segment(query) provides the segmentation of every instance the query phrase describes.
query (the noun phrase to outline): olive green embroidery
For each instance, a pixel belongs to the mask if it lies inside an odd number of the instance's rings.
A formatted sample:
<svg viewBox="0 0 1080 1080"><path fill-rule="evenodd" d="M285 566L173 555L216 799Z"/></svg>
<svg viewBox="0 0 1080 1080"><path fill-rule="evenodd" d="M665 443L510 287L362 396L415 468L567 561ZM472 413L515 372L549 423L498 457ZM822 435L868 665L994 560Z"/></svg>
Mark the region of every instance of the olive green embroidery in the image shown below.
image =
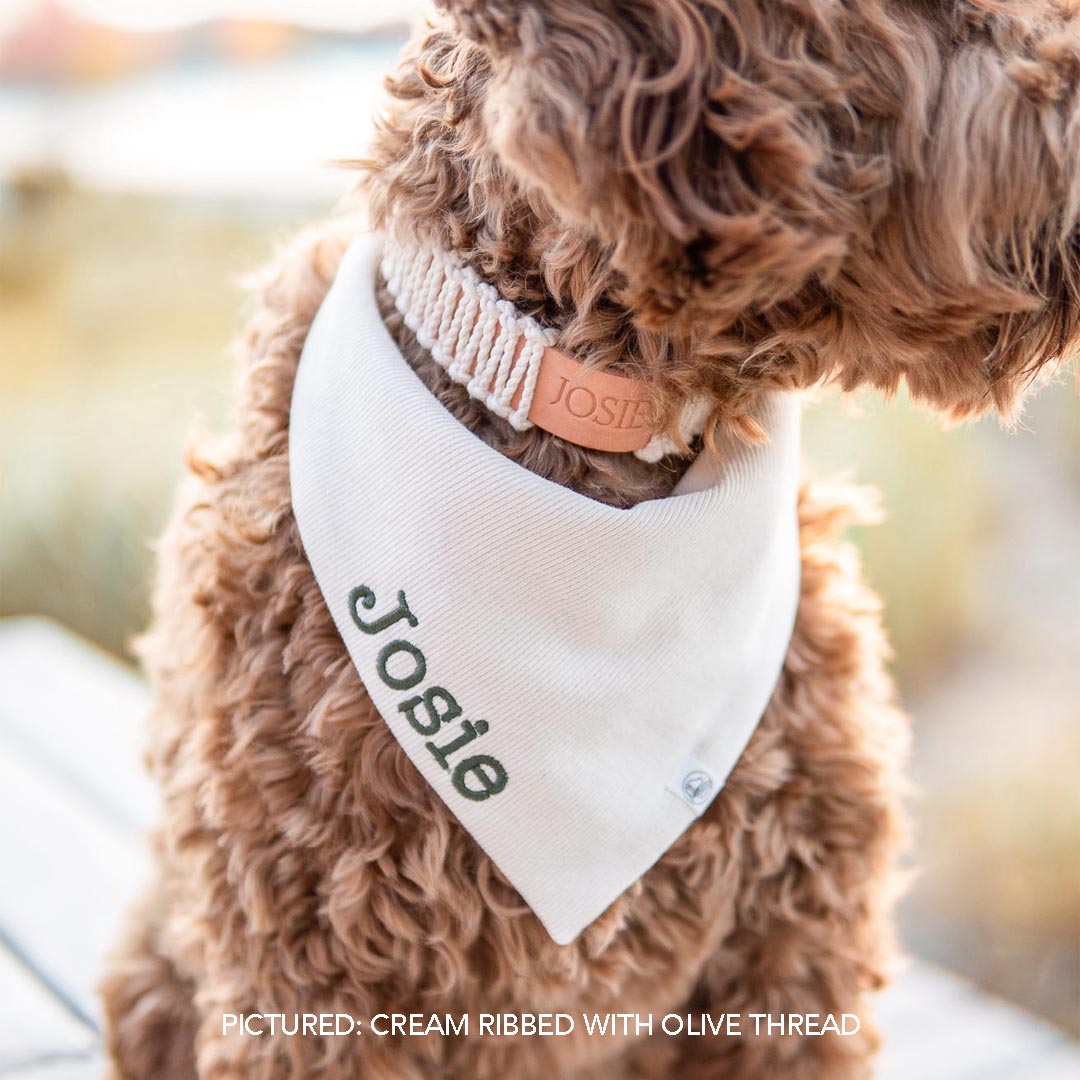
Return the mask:
<svg viewBox="0 0 1080 1080"><path fill-rule="evenodd" d="M489 755L483 754L471 757L458 764L451 777L453 785L462 795L474 801L482 801L502 791L506 786L508 777L505 769L499 761ZM478 788L470 787L465 780L471 774L480 783Z"/></svg>
<svg viewBox="0 0 1080 1080"><path fill-rule="evenodd" d="M451 774L451 782L459 793L473 801L482 801L502 791L508 782L506 770L498 760L486 753L469 757L455 766ZM441 748L429 741L425 745L443 768L452 771L448 758L478 737L488 733L489 724L482 719L473 723L466 720L461 723L461 734ZM478 787L470 786L466 779L471 775L480 783Z"/></svg>
<svg viewBox="0 0 1080 1080"><path fill-rule="evenodd" d="M376 602L375 593L366 586L362 585L351 590L348 599L349 611L354 622L360 630L369 635L378 634L404 617L412 628L418 626L418 620L408 607L404 591L400 590L397 595L398 607L373 622L368 623L360 618L357 608L358 599L366 610L371 610Z"/></svg>
<svg viewBox="0 0 1080 1080"><path fill-rule="evenodd" d="M411 726L418 734L426 736L434 735L443 723L449 723L461 715L462 710L451 694L440 686L430 686L424 693L401 703L399 709L406 717ZM425 723L416 717L416 708L423 703L429 722ZM435 702L440 702L444 707L441 712Z"/></svg>
<svg viewBox="0 0 1080 1080"><path fill-rule="evenodd" d="M400 639L395 639L382 648L377 657L376 666L379 676L386 685L395 690L410 690L422 681L426 673L426 659L419 648L407 641ZM395 677L388 672L388 665L390 658L399 653L407 653L413 657L414 663L413 671L406 677Z"/></svg>
<svg viewBox="0 0 1080 1080"><path fill-rule="evenodd" d="M461 734L444 747L437 747L432 741L425 744L444 769L449 769L448 757L461 749L476 738L487 733L490 728L486 720L479 720L474 723L465 719L461 725Z"/></svg>
<svg viewBox="0 0 1080 1080"><path fill-rule="evenodd" d="M476 754L452 764L449 758L490 731L487 720L463 720L456 735L441 747L429 740L425 745L441 767L449 773L452 785L459 794L473 801L482 801L504 790L508 783L508 773L500 761L488 754ZM432 685L419 694L400 703L398 708L414 731L423 736L434 735L462 715L462 709L453 695L442 686ZM382 682L393 690L412 690L422 683L427 673L427 660L419 647L402 638L395 638L381 648L376 659L376 671ZM403 620L411 627L419 627L419 618L410 610L404 589L397 592L397 607L372 621L366 621L361 617L359 607L371 612L376 603L375 593L365 584L351 590L348 595L348 609L353 622L364 634L377 635ZM412 670L406 675L390 673L389 665L393 658L404 653L412 658ZM422 706L427 719L418 716L417 711Z"/></svg>

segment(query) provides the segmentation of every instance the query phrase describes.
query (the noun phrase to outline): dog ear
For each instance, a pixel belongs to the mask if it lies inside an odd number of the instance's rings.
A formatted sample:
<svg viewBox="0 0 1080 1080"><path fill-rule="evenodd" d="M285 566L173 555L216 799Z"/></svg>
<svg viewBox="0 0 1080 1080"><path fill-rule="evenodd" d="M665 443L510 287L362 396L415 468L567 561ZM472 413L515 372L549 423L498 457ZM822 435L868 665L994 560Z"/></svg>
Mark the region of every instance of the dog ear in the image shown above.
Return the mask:
<svg viewBox="0 0 1080 1080"><path fill-rule="evenodd" d="M844 314L845 346L832 361L845 387L867 382L892 390L903 379L915 396L959 418L993 408L1006 417L1016 408L1039 371L1073 359L1080 343L1080 22L1057 3L1033 3L1012 7L984 2L963 5L963 15L935 28L935 51L918 64L906 95L918 142L907 146L901 138L880 144L892 159L895 179L882 193L872 228L856 242L829 296L833 309Z"/></svg>
<svg viewBox="0 0 1080 1080"><path fill-rule="evenodd" d="M711 337L734 378L801 386L832 376L849 388L865 382L890 391L905 380L916 396L956 415L1012 407L1037 368L1070 353L1080 335L1080 94L1080 27L1056 0L1026 3L1021 12L989 0L953 5L731 0L444 0L461 31L488 53L493 74L483 102L489 141L501 163L565 223L595 237L625 284L616 298L646 328Z"/></svg>

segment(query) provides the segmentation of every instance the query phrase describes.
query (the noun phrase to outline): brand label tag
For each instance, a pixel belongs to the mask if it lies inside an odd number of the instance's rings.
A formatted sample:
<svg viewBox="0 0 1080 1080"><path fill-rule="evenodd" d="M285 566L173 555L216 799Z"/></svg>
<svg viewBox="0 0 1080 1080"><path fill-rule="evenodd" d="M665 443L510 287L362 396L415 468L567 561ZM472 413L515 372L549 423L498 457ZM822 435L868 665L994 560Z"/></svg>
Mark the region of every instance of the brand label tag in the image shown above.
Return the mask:
<svg viewBox="0 0 1080 1080"><path fill-rule="evenodd" d="M666 789L677 797L693 810L696 816L700 816L711 803L721 786L719 779L709 768L692 756L688 756L673 773L666 784Z"/></svg>

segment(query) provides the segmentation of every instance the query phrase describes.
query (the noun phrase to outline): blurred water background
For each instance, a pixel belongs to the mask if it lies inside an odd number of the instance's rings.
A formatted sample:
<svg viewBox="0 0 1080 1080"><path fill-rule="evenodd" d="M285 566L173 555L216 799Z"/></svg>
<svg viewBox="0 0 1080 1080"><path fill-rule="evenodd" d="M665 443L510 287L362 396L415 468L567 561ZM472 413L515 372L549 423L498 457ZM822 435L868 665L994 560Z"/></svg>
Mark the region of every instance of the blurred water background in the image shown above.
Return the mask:
<svg viewBox="0 0 1080 1080"><path fill-rule="evenodd" d="M68 4L7 0L0 15L0 614L44 613L124 657L130 637L145 624L153 539L163 526L192 424L214 429L225 423L235 370L225 347L241 326L249 301L237 282L293 230L328 213L351 180L328 162L362 153L384 73L391 66L419 0L384 7L368 0L158 0L89 0ZM815 472L848 476L880 487L889 516L884 526L854 531L874 583L884 596L900 685L914 724L918 875L901 910L907 947L1080 1033L1080 587L1080 412L1072 374L1041 392L1016 431L1006 433L991 419L950 432L903 400L825 398L807 417L806 456Z"/></svg>

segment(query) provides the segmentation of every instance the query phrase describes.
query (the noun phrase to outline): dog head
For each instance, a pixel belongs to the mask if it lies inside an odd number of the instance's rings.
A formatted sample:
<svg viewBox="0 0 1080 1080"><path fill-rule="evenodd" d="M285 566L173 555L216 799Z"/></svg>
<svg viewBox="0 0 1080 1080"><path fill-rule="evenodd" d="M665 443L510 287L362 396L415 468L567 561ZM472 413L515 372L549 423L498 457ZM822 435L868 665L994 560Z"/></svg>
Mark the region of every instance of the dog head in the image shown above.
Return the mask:
<svg viewBox="0 0 1080 1080"><path fill-rule="evenodd" d="M687 345L696 367L678 373L683 389L737 398L762 387L800 388L833 379L847 390L866 383L890 392L905 382L914 396L958 418L994 408L1007 415L1039 369L1070 357L1080 336L1080 23L1063 0L444 0L449 22L422 36L395 88L398 111L377 142L376 205L384 215L392 202L449 224L448 242L461 244L463 229L513 245L577 252L574 268L548 275L547 288L629 321L643 341L655 335Z"/></svg>

